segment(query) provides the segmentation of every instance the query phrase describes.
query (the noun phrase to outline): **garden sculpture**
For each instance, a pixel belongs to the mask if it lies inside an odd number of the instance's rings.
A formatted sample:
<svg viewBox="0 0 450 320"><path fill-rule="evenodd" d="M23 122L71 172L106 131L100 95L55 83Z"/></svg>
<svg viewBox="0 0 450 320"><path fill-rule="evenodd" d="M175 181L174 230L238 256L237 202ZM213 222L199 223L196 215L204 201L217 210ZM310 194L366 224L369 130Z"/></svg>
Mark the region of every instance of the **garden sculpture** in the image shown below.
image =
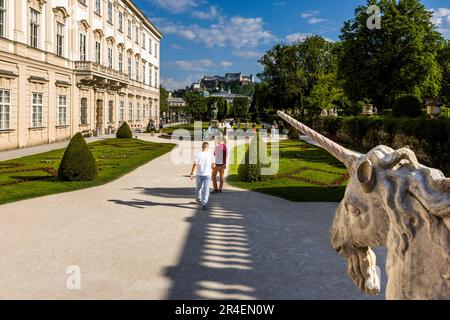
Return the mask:
<svg viewBox="0 0 450 320"><path fill-rule="evenodd" d="M419 163L414 152L406 147L396 151L386 146L378 146L366 154L361 154L345 148L297 121L283 112L277 114L296 129L302 132L335 157L346 166L350 174L350 179L343 199L336 212L331 230L331 240L333 248L348 261L348 274L360 289L371 295L379 294L380 288L375 281L377 276L376 257L370 247L387 246L386 270L388 275L386 298L395 300L406 299L450 299L450 179L445 177L441 171L424 166Z"/></svg>

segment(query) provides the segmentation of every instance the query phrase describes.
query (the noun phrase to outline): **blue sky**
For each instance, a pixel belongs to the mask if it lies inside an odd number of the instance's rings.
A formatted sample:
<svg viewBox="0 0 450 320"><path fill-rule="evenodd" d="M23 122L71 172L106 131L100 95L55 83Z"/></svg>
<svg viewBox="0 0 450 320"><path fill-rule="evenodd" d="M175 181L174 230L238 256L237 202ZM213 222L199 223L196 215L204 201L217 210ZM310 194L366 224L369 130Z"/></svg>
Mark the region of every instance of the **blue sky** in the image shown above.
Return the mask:
<svg viewBox="0 0 450 320"><path fill-rule="evenodd" d="M171 90L184 87L206 75L223 74L227 72L242 72L246 74L256 74L262 69L257 60L275 44L281 42L289 42L304 38L307 34L318 34L330 40L337 40L343 22L353 17L354 9L361 4L365 4L366 0L261 0L257 1L239 0L220 1L216 0L135 0L135 2L164 34L161 46L161 84ZM450 39L450 0L422 0L426 7L435 11L434 21L446 37Z"/></svg>

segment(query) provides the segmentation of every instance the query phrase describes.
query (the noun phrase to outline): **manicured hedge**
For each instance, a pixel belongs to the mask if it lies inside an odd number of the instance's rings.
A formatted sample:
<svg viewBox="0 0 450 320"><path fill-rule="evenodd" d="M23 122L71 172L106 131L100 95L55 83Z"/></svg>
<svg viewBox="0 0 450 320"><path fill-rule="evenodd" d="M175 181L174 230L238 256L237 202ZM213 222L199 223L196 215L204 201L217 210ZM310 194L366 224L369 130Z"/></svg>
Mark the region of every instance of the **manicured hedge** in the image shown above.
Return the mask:
<svg viewBox="0 0 450 320"><path fill-rule="evenodd" d="M404 95L397 98L393 106L392 111L394 117L411 117L413 118L422 116L422 108L423 104L421 100L417 96L413 95Z"/></svg>
<svg viewBox="0 0 450 320"><path fill-rule="evenodd" d="M326 135L341 143L361 152L366 152L379 145L386 145L396 149L408 146L415 152L419 160L422 164L442 170L448 176L450 176L450 121L443 117L435 119L431 119L423 117L417 118L399 118L365 117L331 117L308 119L300 119L317 131Z"/></svg>
<svg viewBox="0 0 450 320"><path fill-rule="evenodd" d="M132 133L130 128L126 121L124 122L118 130L116 134L116 137L119 139L132 139Z"/></svg>
<svg viewBox="0 0 450 320"><path fill-rule="evenodd" d="M58 174L59 179L63 181L93 181L97 177L98 171L97 163L81 133L77 133L72 139L65 151L59 167Z"/></svg>
<svg viewBox="0 0 450 320"><path fill-rule="evenodd" d="M238 172L238 176L241 182L254 182L266 180L267 176L262 176L262 168L267 167L267 159L265 154L260 154L260 150L265 150L267 149L260 145L264 143L260 135L256 135L255 137L251 138L250 144L242 163L239 165ZM250 150L254 150L257 149L257 156L256 163L250 163Z"/></svg>

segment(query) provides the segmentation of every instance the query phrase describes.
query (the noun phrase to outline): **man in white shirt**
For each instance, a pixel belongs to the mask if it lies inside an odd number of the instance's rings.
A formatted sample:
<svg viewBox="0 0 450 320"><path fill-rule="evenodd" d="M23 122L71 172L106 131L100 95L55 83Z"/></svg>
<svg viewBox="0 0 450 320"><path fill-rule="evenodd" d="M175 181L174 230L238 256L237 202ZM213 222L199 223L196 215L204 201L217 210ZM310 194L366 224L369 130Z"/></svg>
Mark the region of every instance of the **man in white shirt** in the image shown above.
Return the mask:
<svg viewBox="0 0 450 320"><path fill-rule="evenodd" d="M212 173L212 169L215 168L215 160L213 154L209 150L209 142L204 142L202 146L202 151L196 154L195 159L190 176L192 181L196 176L196 198L198 203L202 205L203 210L207 209L210 191L210 186ZM195 177L195 172L197 173Z"/></svg>

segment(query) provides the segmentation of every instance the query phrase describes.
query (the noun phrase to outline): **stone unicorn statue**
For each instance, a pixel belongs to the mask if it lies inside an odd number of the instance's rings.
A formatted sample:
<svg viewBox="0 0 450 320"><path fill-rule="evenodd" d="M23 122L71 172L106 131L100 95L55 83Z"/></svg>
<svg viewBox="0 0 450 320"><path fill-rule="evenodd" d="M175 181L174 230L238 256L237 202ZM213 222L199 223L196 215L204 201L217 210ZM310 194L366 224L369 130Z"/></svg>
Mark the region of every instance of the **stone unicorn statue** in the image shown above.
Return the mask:
<svg viewBox="0 0 450 320"><path fill-rule="evenodd" d="M328 139L282 112L278 115L295 128L309 137L344 164L348 168L351 177L343 200L338 207L331 230L331 240L333 248L348 261L348 274L360 289L371 295L378 294L381 289L373 283L376 269L376 257L370 247L386 245L388 251L386 266L388 278L386 298L391 300L408 299L450 299L450 179L446 178L441 171L429 168L419 164L414 152L407 148L395 150L385 146L378 146L366 154L361 154L347 149Z"/></svg>

